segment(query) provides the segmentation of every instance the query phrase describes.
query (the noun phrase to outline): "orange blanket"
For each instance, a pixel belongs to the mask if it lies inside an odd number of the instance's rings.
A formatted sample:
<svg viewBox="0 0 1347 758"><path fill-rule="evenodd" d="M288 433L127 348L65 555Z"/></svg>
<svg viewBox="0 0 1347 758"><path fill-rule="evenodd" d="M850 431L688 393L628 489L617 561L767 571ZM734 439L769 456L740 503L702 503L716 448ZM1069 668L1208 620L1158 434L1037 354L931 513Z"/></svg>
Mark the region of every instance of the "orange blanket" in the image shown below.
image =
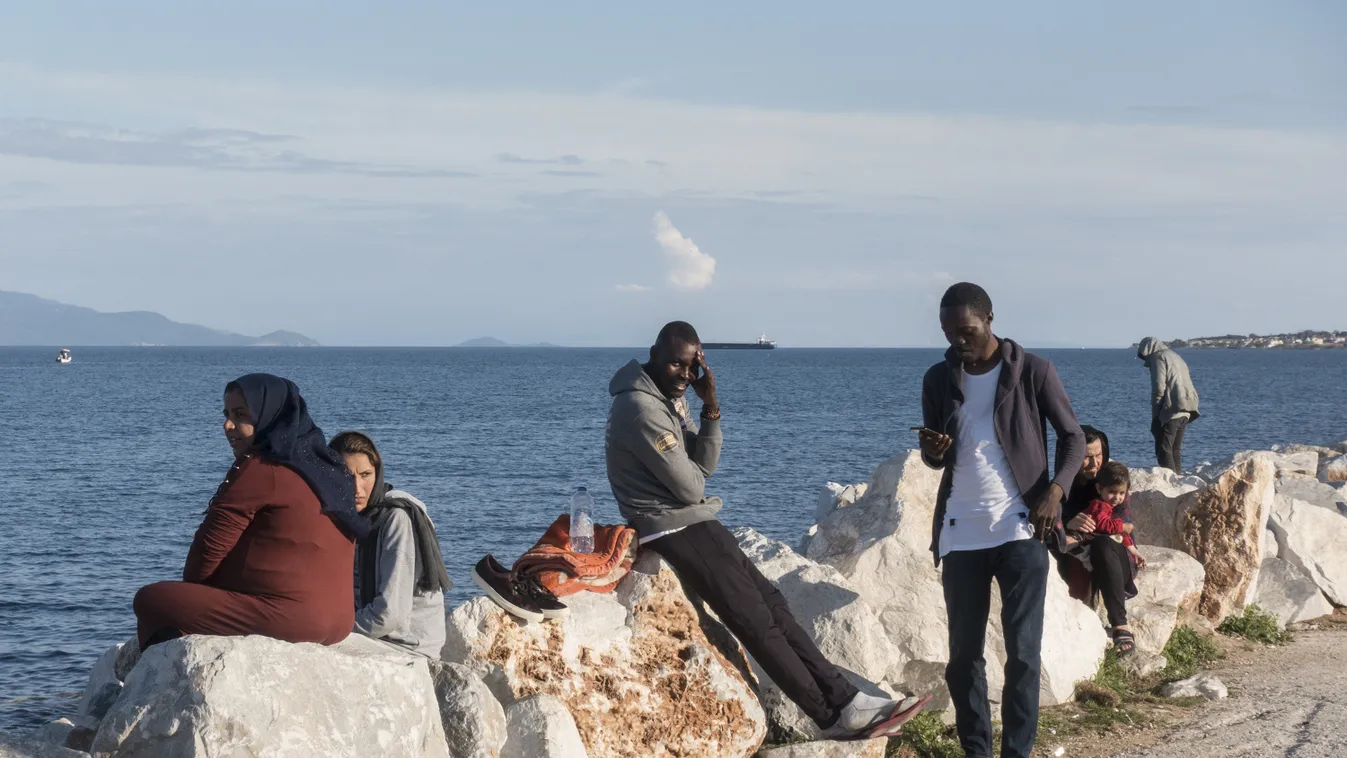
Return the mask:
<svg viewBox="0 0 1347 758"><path fill-rule="evenodd" d="M594 525L594 553L574 553L569 548L570 514L561 514L535 545L515 562L513 569L518 573L536 575L541 583L559 597L574 594L581 591L610 592L630 569L632 562L632 550L636 532L629 527L617 525Z"/></svg>

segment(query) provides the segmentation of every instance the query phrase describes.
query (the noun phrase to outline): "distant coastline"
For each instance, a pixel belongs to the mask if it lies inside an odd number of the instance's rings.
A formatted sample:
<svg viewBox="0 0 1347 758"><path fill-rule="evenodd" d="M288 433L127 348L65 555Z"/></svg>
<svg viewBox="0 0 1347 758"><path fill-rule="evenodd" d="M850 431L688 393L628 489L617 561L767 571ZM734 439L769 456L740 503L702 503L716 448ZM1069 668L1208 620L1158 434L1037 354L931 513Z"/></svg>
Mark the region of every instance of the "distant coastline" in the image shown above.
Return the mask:
<svg viewBox="0 0 1347 758"><path fill-rule="evenodd" d="M1229 349L1347 349L1347 331L1319 331L1307 330L1302 332L1267 335L1231 335L1185 339L1177 339L1167 342L1168 346L1175 349L1194 348L1210 349L1214 348Z"/></svg>

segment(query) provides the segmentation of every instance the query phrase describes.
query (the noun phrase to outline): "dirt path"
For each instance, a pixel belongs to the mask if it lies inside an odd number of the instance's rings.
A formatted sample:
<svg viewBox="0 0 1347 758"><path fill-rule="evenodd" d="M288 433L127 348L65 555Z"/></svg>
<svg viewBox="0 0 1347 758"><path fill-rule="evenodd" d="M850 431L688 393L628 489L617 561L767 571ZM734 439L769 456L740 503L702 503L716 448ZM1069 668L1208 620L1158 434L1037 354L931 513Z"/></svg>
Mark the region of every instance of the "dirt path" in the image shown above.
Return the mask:
<svg viewBox="0 0 1347 758"><path fill-rule="evenodd" d="M1336 758L1347 756L1347 627L1301 632L1291 645L1281 648L1258 648L1234 655L1212 670L1230 689L1229 699L1194 709L1186 724L1147 735L1148 747L1133 747L1106 755L1116 758Z"/></svg>

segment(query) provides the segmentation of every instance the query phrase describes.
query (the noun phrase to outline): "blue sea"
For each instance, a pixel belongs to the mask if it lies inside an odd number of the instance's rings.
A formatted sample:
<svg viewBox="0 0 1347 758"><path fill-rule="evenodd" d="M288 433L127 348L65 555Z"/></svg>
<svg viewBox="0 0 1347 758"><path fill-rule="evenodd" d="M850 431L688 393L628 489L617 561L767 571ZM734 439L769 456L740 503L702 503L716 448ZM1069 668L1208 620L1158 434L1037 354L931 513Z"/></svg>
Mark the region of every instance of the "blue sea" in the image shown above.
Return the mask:
<svg viewBox="0 0 1347 758"><path fill-rule="evenodd" d="M597 495L599 521L619 520L605 481L602 442L610 376L641 349L285 349L75 348L73 364L56 365L54 349L0 348L0 730L27 729L72 712L90 666L103 649L134 634L131 596L144 583L177 577L200 515L232 460L221 430L221 396L225 382L243 373L265 370L297 381L317 422L328 434L354 428L371 433L383 452L389 481L420 496L430 507L455 587L451 608L471 595L470 567L487 552L508 562L528 547L567 505L572 488L585 484ZM913 445L920 420L920 380L925 369L942 356L935 350L781 349L709 353L721 395L725 443L720 468L708 488L726 499L722 519L794 543L811 523L817 492L825 481L864 482L879 462ZM1185 352L1202 399L1203 418L1190 427L1184 452L1187 465L1281 442L1325 442L1347 439L1347 351L1208 351ZM1049 350L1081 419L1109 432L1115 457L1133 465L1152 465L1146 368L1128 350Z"/></svg>

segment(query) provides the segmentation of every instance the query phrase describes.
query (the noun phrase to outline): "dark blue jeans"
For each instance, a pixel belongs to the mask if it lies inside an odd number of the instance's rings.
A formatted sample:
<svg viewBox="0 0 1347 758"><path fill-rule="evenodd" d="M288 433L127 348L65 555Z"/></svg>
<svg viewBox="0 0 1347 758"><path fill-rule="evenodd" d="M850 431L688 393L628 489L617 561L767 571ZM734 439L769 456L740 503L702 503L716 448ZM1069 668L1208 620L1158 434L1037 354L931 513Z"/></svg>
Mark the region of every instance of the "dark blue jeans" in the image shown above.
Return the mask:
<svg viewBox="0 0 1347 758"><path fill-rule="evenodd" d="M1038 540L1018 540L988 549L952 552L945 556L942 580L949 624L950 660L945 673L956 713L956 729L967 758L991 758L993 732L985 669L984 644L989 616L992 579L999 585L1002 603L1001 616L1006 645L1005 684L1002 700L1002 758L1029 758L1035 742L1039 706L1040 658L1049 557L1047 548Z"/></svg>

